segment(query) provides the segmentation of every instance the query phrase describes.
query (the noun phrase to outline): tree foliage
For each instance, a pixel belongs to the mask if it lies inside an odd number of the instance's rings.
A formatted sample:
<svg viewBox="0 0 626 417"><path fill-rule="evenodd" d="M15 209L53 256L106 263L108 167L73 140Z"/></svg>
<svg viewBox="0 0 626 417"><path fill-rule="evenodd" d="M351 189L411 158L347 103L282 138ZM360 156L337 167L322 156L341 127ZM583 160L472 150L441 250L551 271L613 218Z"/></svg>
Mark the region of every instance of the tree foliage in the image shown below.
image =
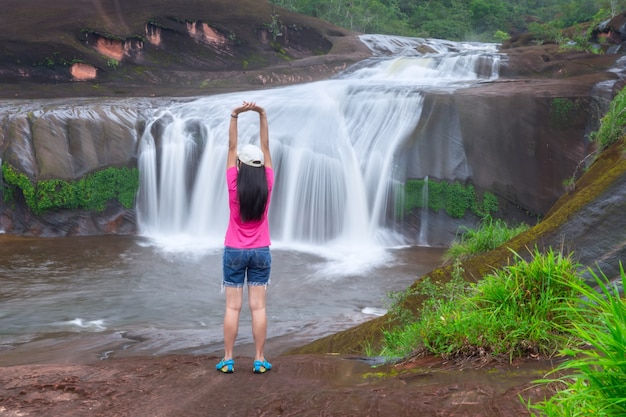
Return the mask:
<svg viewBox="0 0 626 417"><path fill-rule="evenodd" d="M626 0L452 0L270 0L274 5L319 18L356 32L400 35L462 40L492 41L497 31L508 33L522 33L528 30L529 22L548 23L560 28L568 27L579 23L607 19L626 9Z"/></svg>

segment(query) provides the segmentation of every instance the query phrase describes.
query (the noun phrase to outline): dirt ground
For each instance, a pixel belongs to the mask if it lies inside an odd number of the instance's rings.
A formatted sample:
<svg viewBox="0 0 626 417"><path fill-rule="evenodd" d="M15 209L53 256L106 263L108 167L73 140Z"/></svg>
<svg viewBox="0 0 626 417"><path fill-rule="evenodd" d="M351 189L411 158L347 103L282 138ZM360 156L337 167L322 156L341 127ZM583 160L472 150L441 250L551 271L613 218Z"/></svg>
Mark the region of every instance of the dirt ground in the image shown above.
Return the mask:
<svg viewBox="0 0 626 417"><path fill-rule="evenodd" d="M530 415L520 398L538 400L543 397L545 388L531 383L544 375L550 364L535 361L484 367L446 363L434 358L423 358L407 364L375 366L363 358L332 355L284 355L272 359L274 369L262 375L252 373L252 357L237 357L235 374L221 374L214 369L219 357L212 355L168 355L156 357L134 357L116 358L81 364L52 364L5 366L0 369L0 417L67 417L100 416L104 417L227 416L395 416L460 416L485 417Z"/></svg>

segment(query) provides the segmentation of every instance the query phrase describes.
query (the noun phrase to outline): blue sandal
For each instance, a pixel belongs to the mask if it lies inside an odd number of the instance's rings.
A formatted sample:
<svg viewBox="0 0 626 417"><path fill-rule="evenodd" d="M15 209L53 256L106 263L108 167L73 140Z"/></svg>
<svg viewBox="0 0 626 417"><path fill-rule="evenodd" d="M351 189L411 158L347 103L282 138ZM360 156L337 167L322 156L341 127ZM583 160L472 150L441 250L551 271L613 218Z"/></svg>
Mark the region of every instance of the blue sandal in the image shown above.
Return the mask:
<svg viewBox="0 0 626 417"><path fill-rule="evenodd" d="M272 369L272 365L268 362L265 360L261 361L257 360L255 360L253 364L253 372L258 374L267 372L268 371Z"/></svg>
<svg viewBox="0 0 626 417"><path fill-rule="evenodd" d="M217 371L224 373L233 373L234 371L234 360L232 359L226 360L222 359L216 366Z"/></svg>

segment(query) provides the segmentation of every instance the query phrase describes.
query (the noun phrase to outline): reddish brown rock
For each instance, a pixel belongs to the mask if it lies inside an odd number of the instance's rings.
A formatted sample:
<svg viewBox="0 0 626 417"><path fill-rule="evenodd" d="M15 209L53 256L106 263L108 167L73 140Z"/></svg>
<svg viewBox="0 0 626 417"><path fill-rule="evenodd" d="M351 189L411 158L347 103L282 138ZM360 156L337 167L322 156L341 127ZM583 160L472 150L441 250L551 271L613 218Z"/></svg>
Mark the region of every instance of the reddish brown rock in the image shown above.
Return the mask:
<svg viewBox="0 0 626 417"><path fill-rule="evenodd" d="M70 72L74 80L81 81L92 80L97 77L97 69L89 64L76 63L71 66Z"/></svg>

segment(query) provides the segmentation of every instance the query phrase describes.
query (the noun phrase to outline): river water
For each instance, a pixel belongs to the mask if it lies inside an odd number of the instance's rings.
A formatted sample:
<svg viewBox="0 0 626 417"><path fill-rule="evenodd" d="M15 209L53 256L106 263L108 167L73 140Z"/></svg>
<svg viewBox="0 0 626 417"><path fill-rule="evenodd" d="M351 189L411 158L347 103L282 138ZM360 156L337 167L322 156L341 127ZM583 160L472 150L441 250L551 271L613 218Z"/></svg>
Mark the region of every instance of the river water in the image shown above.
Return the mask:
<svg viewBox="0 0 626 417"><path fill-rule="evenodd" d="M225 299L221 293L221 250L173 251L143 237L117 236L40 239L0 235L0 364L66 359L71 360L124 355L178 352L204 353L219 350L222 341L221 324ZM268 294L269 337L288 341L287 345L294 346L357 324L381 314L388 305L388 292L403 290L420 275L439 265L442 249L418 247L387 248L376 254L363 254L364 258L373 256L384 257L387 261L373 267L362 267L368 263L353 259L337 259L278 247L273 249L273 269ZM238 345L251 343L249 314L244 307ZM286 346L276 346L275 351L285 350Z"/></svg>

